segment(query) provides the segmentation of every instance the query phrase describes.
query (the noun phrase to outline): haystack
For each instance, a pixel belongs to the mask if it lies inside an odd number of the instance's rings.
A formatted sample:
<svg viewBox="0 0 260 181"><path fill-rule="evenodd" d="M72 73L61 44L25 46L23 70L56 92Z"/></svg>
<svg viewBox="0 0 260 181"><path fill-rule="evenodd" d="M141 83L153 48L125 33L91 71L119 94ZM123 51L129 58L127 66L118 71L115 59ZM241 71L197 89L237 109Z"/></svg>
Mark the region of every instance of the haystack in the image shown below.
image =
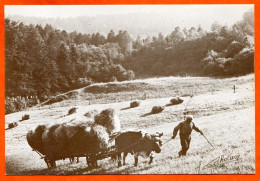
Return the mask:
<svg viewBox="0 0 260 181"><path fill-rule="evenodd" d="M30 115L28 114L26 114L22 116L22 120L28 120L30 117Z"/></svg>
<svg viewBox="0 0 260 181"><path fill-rule="evenodd" d="M183 101L184 100L179 97L175 97L170 100L170 101L172 105L174 105L181 104Z"/></svg>
<svg viewBox="0 0 260 181"><path fill-rule="evenodd" d="M139 106L141 102L139 101L134 101L130 103L130 107L132 108L137 107Z"/></svg>
<svg viewBox="0 0 260 181"><path fill-rule="evenodd" d="M11 122L13 123L9 123L8 126L9 129L13 128L19 125L18 124L17 122Z"/></svg>
<svg viewBox="0 0 260 181"><path fill-rule="evenodd" d="M68 112L68 116L69 115L76 113L76 109L79 109L76 107L71 108Z"/></svg>
<svg viewBox="0 0 260 181"><path fill-rule="evenodd" d="M152 114L154 114L162 112L165 108L164 106L154 106L151 111Z"/></svg>
<svg viewBox="0 0 260 181"><path fill-rule="evenodd" d="M94 121L96 125L97 124L105 127L106 128L109 135L115 132L116 132L120 131L121 125L120 126L120 121L118 117L115 112L115 110L111 109L105 109L107 110L103 110L100 114L98 114L94 117Z"/></svg>

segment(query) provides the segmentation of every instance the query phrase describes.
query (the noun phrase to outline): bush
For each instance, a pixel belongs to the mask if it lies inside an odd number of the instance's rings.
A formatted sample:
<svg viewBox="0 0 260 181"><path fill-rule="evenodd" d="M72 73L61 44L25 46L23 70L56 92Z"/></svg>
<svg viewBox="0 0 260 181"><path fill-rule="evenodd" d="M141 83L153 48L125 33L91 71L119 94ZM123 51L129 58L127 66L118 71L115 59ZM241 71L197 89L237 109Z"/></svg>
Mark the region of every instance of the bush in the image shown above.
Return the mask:
<svg viewBox="0 0 260 181"><path fill-rule="evenodd" d="M154 106L151 111L152 114L154 114L162 112L165 108L164 106Z"/></svg>
<svg viewBox="0 0 260 181"><path fill-rule="evenodd" d="M14 100L10 98L6 98L5 103L5 114L9 114L17 111L14 103Z"/></svg>
<svg viewBox="0 0 260 181"><path fill-rule="evenodd" d="M137 107L139 106L141 102L139 101L134 101L130 103L130 107L132 108Z"/></svg>

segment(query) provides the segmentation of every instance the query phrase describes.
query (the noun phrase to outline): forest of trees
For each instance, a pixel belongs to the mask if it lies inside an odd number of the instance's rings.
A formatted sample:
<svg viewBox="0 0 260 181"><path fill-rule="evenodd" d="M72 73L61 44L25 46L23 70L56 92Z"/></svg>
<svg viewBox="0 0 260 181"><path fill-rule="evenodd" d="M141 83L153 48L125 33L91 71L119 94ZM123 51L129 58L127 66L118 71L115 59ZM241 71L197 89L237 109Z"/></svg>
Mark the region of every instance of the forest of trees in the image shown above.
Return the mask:
<svg viewBox="0 0 260 181"><path fill-rule="evenodd" d="M130 52L131 39L129 35L126 31L119 31L117 35L112 31L105 37L98 33L90 35L74 32L70 33L55 29L50 25L46 25L44 28L39 25L26 25L5 18L5 65L6 109L7 113L22 109L25 106L21 106L24 102L29 103L25 100L14 100L9 97L21 97L36 96L40 101L44 101L50 96L54 95L74 89L86 86L94 82L104 82L130 80L134 78L135 76L133 71L124 69L120 64ZM34 104L38 101L33 101L30 105Z"/></svg>
<svg viewBox="0 0 260 181"><path fill-rule="evenodd" d="M6 113L9 113L21 110L26 107L31 106L47 99L51 96L74 89L86 86L94 82L104 82L129 80L134 79L136 74L139 77L186 75L201 76L228 76L243 75L249 73L254 72L254 12L251 10L244 14L242 20L234 24L232 27L222 26L215 22L212 24L211 31L207 32L200 26L181 30L178 26L168 35L164 35L159 32L157 36L142 38L138 37L133 40L127 31L120 31L116 33L112 30L105 36L99 33L85 34L55 29L48 23L44 28L40 25L25 25L21 22L13 21L9 19L5 19L5 61ZM26 99L31 96L37 97L37 99Z"/></svg>
<svg viewBox="0 0 260 181"><path fill-rule="evenodd" d="M249 73L254 72L254 16L253 9L243 14L243 19L235 24L231 27L226 26L222 26L215 22L212 24L211 31L207 32L200 26L182 30L177 26L172 33L164 37L160 32L157 37L148 37L141 41L138 37L133 43L133 49L132 53L123 64L126 67L133 70L137 76L144 76L148 77L153 76L189 75L198 76L228 76L243 75Z"/></svg>

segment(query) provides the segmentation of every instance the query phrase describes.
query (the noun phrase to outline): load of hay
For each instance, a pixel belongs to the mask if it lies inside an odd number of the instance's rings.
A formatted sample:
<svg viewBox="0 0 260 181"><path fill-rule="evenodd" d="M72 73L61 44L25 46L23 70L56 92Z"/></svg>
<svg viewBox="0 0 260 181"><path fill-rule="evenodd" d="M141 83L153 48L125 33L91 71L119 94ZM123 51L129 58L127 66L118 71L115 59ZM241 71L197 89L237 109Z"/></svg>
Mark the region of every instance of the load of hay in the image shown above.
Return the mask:
<svg viewBox="0 0 260 181"><path fill-rule="evenodd" d="M55 124L47 127L43 125L39 126L34 130L28 132L27 137L28 144L34 149L47 156L51 160L55 160L62 159L68 157L75 156L79 156L86 153L97 153L106 150L109 146L109 136L112 132L116 131L120 131L120 122L118 118L115 113L115 111L111 109L108 109L103 111L99 114L95 116L95 120L88 118L84 116L79 116L75 118L68 122L60 124Z"/></svg>
<svg viewBox="0 0 260 181"><path fill-rule="evenodd" d="M179 97L175 97L170 100L170 101L172 105L174 105L181 104L183 101L184 100Z"/></svg>
<svg viewBox="0 0 260 181"><path fill-rule="evenodd" d="M45 154L45 151L44 146L42 140L42 135L45 130L46 130L46 126L44 125L38 125L34 130L30 130L27 134L26 136L28 144L30 145L32 149L36 150L42 154Z"/></svg>
<svg viewBox="0 0 260 181"><path fill-rule="evenodd" d="M132 108L137 107L139 106L141 102L139 101L134 101L130 103L130 107Z"/></svg>
<svg viewBox="0 0 260 181"><path fill-rule="evenodd" d="M93 152L94 151L99 150L103 150L107 148L108 148L109 136L106 130L103 126L98 125L95 125L92 127L93 131L94 135L93 133L94 138L93 136L94 143L92 147Z"/></svg>
<svg viewBox="0 0 260 181"><path fill-rule="evenodd" d="M111 109L106 109L102 111L101 112L101 113L96 115L94 118L95 124L97 124L105 127L106 128L109 135L115 132L121 131L120 130L121 126L120 121L118 117L115 112L115 110Z"/></svg>
<svg viewBox="0 0 260 181"><path fill-rule="evenodd" d="M151 111L152 114L154 114L162 112L165 108L164 106L154 106Z"/></svg>
<svg viewBox="0 0 260 181"><path fill-rule="evenodd" d="M76 111L77 107L75 107L71 108L68 112L68 116L69 115L76 113Z"/></svg>
<svg viewBox="0 0 260 181"><path fill-rule="evenodd" d="M51 160L55 160L62 159L67 157L76 156L81 156L86 153L97 153L103 151L107 149L109 145L109 136L105 128L99 125L92 124L88 123L84 125L85 124L78 124L79 122L70 123L56 124L49 127L43 132L42 137L38 140L42 140L43 146L45 151L43 154L47 156ZM30 145L32 148L31 144Z"/></svg>
<svg viewBox="0 0 260 181"><path fill-rule="evenodd" d="M85 117L90 118L94 118L94 116L99 112L95 109L90 111L89 111L84 114Z"/></svg>

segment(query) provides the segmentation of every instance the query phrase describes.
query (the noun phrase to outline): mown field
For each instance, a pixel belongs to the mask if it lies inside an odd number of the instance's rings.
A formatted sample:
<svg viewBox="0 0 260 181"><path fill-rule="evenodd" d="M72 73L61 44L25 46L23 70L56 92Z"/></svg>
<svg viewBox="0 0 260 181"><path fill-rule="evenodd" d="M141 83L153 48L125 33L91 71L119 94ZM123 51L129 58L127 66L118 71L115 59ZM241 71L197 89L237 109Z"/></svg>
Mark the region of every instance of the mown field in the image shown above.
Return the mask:
<svg viewBox="0 0 260 181"><path fill-rule="evenodd" d="M68 93L61 99L51 100L40 106L28 110L7 115L5 122L7 127L8 123L20 120L24 114L29 114L31 119L18 123L18 126L12 129L6 129L5 136L5 152L6 174L11 175L38 174L36 175L55 174L158 174L233 174L255 174L255 104L254 75L243 76L243 77L219 79L196 77L173 77L149 79L118 83L97 84ZM98 161L99 167L94 169L88 169L85 158L80 158L80 162L71 164L66 160L57 162L57 168L51 169L47 169L44 162L37 153L32 151L26 140L26 132L40 124L51 124L69 121L77 116L81 116L90 111L98 112L107 108L112 108L116 110L121 122L121 130L134 129L143 129L152 133L158 131L165 133L162 138L163 143L171 137L173 129L183 118L183 111L194 115L194 123L203 131L206 136L214 146L214 150L201 135L196 132L192 132L192 137L191 146L186 157L178 157L178 152L181 148L179 138L179 136L162 146L162 152L156 155L153 164L149 165L147 159L140 158L138 167L133 167L134 159L132 155L129 155L126 160L127 164L117 169L117 163L109 158ZM169 104L170 99L175 96L180 96L184 99L184 103L174 106ZM165 110L161 113L157 114L150 114L151 108L156 105L166 106ZM141 105L136 108L130 108L129 103L135 99L141 100ZM222 157L223 162L206 167L211 161ZM77 113L68 116L66 115L69 109L78 106ZM234 94L233 85L237 88ZM239 159L230 159L234 157Z"/></svg>

